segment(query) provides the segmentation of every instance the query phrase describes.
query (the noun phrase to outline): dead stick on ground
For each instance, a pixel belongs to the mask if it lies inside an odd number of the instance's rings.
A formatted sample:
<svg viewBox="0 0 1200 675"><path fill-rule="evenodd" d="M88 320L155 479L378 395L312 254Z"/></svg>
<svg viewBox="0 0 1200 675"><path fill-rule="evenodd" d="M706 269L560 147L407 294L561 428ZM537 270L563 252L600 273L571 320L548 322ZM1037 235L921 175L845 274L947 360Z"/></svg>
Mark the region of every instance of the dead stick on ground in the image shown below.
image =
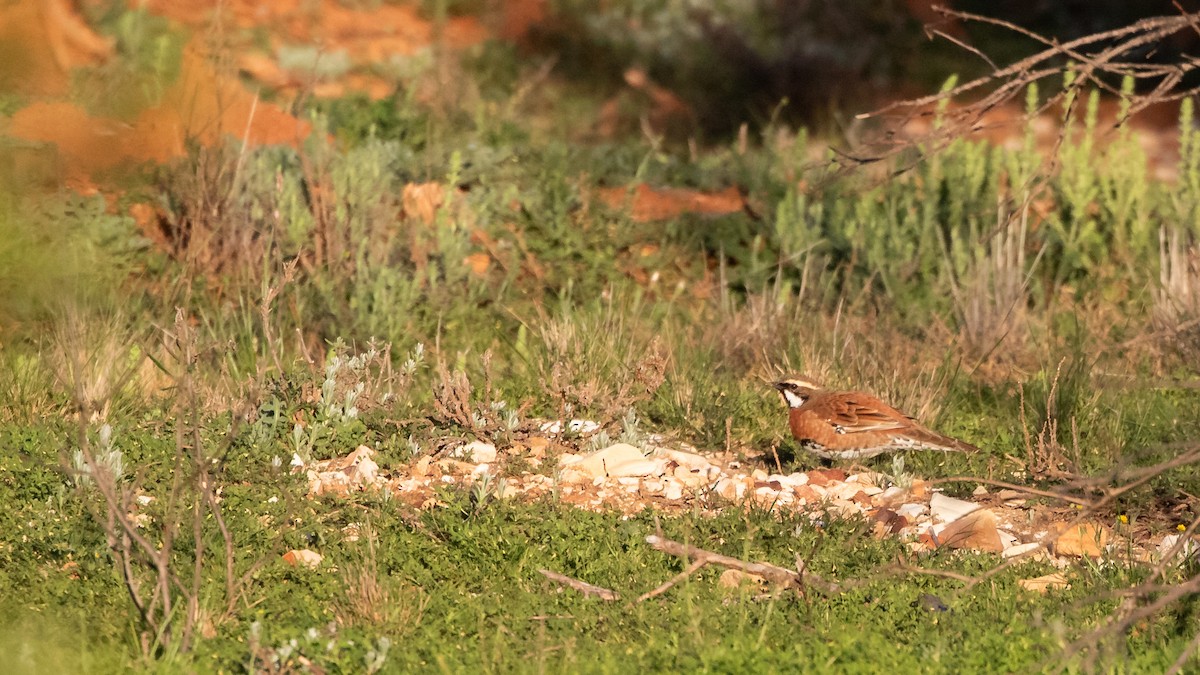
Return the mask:
<svg viewBox="0 0 1200 675"><path fill-rule="evenodd" d="M689 577L708 563L706 559L701 558L694 561L682 572L666 582L637 598L636 603L640 603L646 600L657 596L665 592L678 583Z"/></svg>
<svg viewBox="0 0 1200 675"><path fill-rule="evenodd" d="M574 589L582 593L586 596L590 595L594 595L606 601L613 601L619 599L619 594L614 591L578 580L566 576L546 569L539 569L539 572L551 580Z"/></svg>
<svg viewBox="0 0 1200 675"><path fill-rule="evenodd" d="M654 535L646 537L647 543L657 550L694 561L691 566L697 569L701 566L710 564L737 570L762 577L777 585L800 588L810 586L822 593L828 595L839 593L841 588L838 584L826 580L810 572L798 572L767 563L752 563L716 553ZM686 574L695 572L690 567ZM677 583L674 578L670 584ZM686 575L680 575L679 579Z"/></svg>

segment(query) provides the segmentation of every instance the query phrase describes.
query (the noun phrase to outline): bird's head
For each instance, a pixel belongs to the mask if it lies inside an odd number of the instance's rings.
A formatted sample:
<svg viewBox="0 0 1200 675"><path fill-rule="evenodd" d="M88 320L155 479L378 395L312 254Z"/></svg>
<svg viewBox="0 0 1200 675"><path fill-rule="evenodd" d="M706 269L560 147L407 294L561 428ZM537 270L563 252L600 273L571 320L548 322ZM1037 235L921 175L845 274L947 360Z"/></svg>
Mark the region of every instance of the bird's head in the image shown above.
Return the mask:
<svg viewBox="0 0 1200 675"><path fill-rule="evenodd" d="M777 382L773 385L781 394L790 408L797 408L805 404L810 397L822 387L806 377L791 377Z"/></svg>

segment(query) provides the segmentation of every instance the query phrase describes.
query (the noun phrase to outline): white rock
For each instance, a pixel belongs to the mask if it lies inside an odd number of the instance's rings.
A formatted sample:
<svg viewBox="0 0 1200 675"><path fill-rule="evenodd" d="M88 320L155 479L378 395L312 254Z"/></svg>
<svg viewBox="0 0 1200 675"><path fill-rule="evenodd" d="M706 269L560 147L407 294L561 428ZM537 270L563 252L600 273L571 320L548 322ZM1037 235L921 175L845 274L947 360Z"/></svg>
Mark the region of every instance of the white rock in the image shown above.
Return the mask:
<svg viewBox="0 0 1200 675"><path fill-rule="evenodd" d="M796 472L789 475L788 477L792 485L797 486L808 484L809 479L807 473Z"/></svg>
<svg viewBox="0 0 1200 675"><path fill-rule="evenodd" d="M627 476L641 476L658 475L659 464L645 458L640 449L628 444L619 443L563 464L564 469L570 469L595 478Z"/></svg>
<svg viewBox="0 0 1200 675"><path fill-rule="evenodd" d="M700 455L688 452L684 452L665 448L656 448L652 456L665 458L692 472L700 472L707 473L713 466L706 458Z"/></svg>
<svg viewBox="0 0 1200 675"><path fill-rule="evenodd" d="M734 478L724 477L717 481L715 488L716 492L722 497L731 501L736 501L743 498L747 490L745 483Z"/></svg>
<svg viewBox="0 0 1200 675"><path fill-rule="evenodd" d="M1006 558L1011 558L1025 554L1043 547L1039 542L1032 542L1024 544L1018 544L1006 547L1002 553L1002 556Z"/></svg>
<svg viewBox="0 0 1200 675"><path fill-rule="evenodd" d="M884 490L880 494L880 500L886 503L899 499L907 495L908 491L898 486L891 486Z"/></svg>
<svg viewBox="0 0 1200 675"><path fill-rule="evenodd" d="M437 466L445 473L468 475L475 471L476 465L472 463L449 458L445 458L437 462Z"/></svg>
<svg viewBox="0 0 1200 675"><path fill-rule="evenodd" d="M683 485L676 481L672 480L667 482L667 484L663 492L663 496L668 500L677 501L683 499Z"/></svg>
<svg viewBox="0 0 1200 675"><path fill-rule="evenodd" d="M997 529L1002 548L1002 550L1005 550L1016 545L1018 541L1017 537L1011 533L1004 530Z"/></svg>
<svg viewBox="0 0 1200 675"><path fill-rule="evenodd" d="M672 475L676 479L685 485L692 487L698 487L709 484L709 475L707 471L694 471L683 465L676 467Z"/></svg>
<svg viewBox="0 0 1200 675"><path fill-rule="evenodd" d="M497 448L492 444L477 440L459 447L452 451L449 456L455 458L476 463L491 463L496 461L497 455Z"/></svg>
<svg viewBox="0 0 1200 675"><path fill-rule="evenodd" d="M352 484L364 487L374 484L378 476L379 466L369 455L361 455L354 465L345 471Z"/></svg>
<svg viewBox="0 0 1200 675"><path fill-rule="evenodd" d="M979 485L973 490L972 494L975 496L983 496L989 494L989 492L985 486Z"/></svg>
<svg viewBox="0 0 1200 675"><path fill-rule="evenodd" d="M895 510L897 514L910 520L914 520L924 515L928 510L928 506L918 503L907 503L902 505Z"/></svg>
<svg viewBox="0 0 1200 675"><path fill-rule="evenodd" d="M862 514L865 510L859 505L851 501L843 500L834 500L830 505L830 512L836 516L845 519L853 518Z"/></svg>
<svg viewBox="0 0 1200 675"><path fill-rule="evenodd" d="M432 462L432 456L426 455L411 465L410 472L413 477L422 478L428 476Z"/></svg>
<svg viewBox="0 0 1200 675"><path fill-rule="evenodd" d="M828 496L835 500L850 500L861 491L861 486L855 483L831 483L826 487Z"/></svg>
<svg viewBox="0 0 1200 675"><path fill-rule="evenodd" d="M981 508L981 505L975 503L948 497L940 493L934 492L930 500L930 510L934 518L945 523L950 523L968 514Z"/></svg>
<svg viewBox="0 0 1200 675"><path fill-rule="evenodd" d="M881 492L883 489L882 485L887 484L888 478L882 474L873 472L856 474L856 482L863 486L865 490L869 488L878 488Z"/></svg>
<svg viewBox="0 0 1200 675"><path fill-rule="evenodd" d="M644 459L607 465L609 477L632 477L658 476L662 475L660 465L653 461Z"/></svg>
<svg viewBox="0 0 1200 675"><path fill-rule="evenodd" d="M575 419L566 423L565 428L572 432L579 433L590 433L599 429L600 425L594 421ZM553 435L562 434L564 427L564 422L559 420L542 424L539 429L544 433Z"/></svg>
<svg viewBox="0 0 1200 675"><path fill-rule="evenodd" d="M1158 547L1158 552L1160 556L1165 556L1177 545L1180 539L1180 535L1176 534L1169 534L1164 536ZM1197 549L1196 543L1189 539L1180 548L1177 554L1186 557L1195 553Z"/></svg>
<svg viewBox="0 0 1200 675"><path fill-rule="evenodd" d="M655 466L655 471L654 475L665 476L672 473L672 468L678 471L681 467L675 466L673 461L669 459L661 457L648 457L647 460L653 462Z"/></svg>
<svg viewBox="0 0 1200 675"><path fill-rule="evenodd" d="M591 476L584 472L572 469L563 469L557 476L558 482L565 485L575 485L587 483L593 480Z"/></svg>
<svg viewBox="0 0 1200 675"><path fill-rule="evenodd" d="M293 566L300 566L314 568L318 566L322 560L322 556L320 554L308 549L302 549L300 550L292 550L284 554L282 557L284 561Z"/></svg>
<svg viewBox="0 0 1200 675"><path fill-rule="evenodd" d="M768 488L757 488L752 495L755 503L764 508L768 509L772 509L781 504L780 493Z"/></svg>

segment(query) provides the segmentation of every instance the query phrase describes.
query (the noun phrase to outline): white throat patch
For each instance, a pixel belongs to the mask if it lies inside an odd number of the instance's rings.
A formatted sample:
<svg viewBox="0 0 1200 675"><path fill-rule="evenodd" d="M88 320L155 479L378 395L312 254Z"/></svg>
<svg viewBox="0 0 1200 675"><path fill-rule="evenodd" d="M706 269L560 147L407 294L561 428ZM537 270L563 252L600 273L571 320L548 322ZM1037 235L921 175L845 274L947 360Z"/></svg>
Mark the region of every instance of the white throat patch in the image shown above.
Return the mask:
<svg viewBox="0 0 1200 675"><path fill-rule="evenodd" d="M790 408L797 408L803 406L807 399L789 390L785 389L781 392Z"/></svg>

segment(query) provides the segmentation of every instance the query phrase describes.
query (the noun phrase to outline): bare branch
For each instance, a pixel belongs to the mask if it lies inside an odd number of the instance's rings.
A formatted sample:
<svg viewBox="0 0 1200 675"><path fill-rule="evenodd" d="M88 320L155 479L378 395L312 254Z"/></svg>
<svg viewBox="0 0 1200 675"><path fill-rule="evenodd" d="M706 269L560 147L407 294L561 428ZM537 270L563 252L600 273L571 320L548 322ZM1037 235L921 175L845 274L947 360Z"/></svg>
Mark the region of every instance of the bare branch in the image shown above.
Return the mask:
<svg viewBox="0 0 1200 675"><path fill-rule="evenodd" d="M640 603L651 598L658 596L689 577L697 571L707 565L708 561L702 558L694 561L683 571L679 574L655 588L638 597L635 603Z"/></svg>
<svg viewBox="0 0 1200 675"><path fill-rule="evenodd" d="M551 580L576 590L582 593L586 596L596 596L605 601L614 601L620 598L618 593L609 589L578 580L546 569L539 569L539 573Z"/></svg>
<svg viewBox="0 0 1200 675"><path fill-rule="evenodd" d="M801 590L807 585L826 595L841 593L841 585L826 580L812 572L791 570L768 563L759 562L755 563L748 562L664 538L657 535L650 535L646 537L647 543L657 550L694 561L693 563L711 564L763 577L770 582L783 587L794 587Z"/></svg>

